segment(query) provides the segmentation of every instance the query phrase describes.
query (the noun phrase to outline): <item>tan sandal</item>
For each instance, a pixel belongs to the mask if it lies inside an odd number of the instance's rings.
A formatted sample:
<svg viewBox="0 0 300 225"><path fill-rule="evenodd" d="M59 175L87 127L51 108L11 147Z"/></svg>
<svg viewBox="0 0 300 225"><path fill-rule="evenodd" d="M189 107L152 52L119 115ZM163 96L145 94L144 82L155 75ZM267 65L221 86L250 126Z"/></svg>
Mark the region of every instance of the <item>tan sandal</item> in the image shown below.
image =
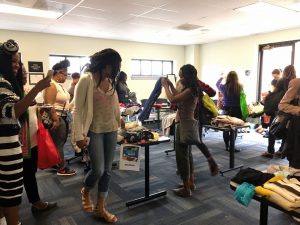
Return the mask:
<svg viewBox="0 0 300 225"><path fill-rule="evenodd" d="M90 196L90 192L85 190L84 186L81 190L81 195L82 205L85 212L93 212L94 208L93 202L91 201Z"/></svg>
<svg viewBox="0 0 300 225"><path fill-rule="evenodd" d="M96 217L104 219L107 223L115 223L119 220L118 219L114 214L109 213L106 209L102 209L100 212L100 210L96 208L94 211L95 211L95 213Z"/></svg>

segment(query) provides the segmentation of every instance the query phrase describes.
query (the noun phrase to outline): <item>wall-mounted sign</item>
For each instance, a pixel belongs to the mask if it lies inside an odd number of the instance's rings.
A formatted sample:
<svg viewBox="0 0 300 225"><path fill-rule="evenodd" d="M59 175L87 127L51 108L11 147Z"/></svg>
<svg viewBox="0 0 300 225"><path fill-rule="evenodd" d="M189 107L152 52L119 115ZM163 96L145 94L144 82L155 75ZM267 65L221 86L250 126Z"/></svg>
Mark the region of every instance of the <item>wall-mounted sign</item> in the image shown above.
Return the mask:
<svg viewBox="0 0 300 225"><path fill-rule="evenodd" d="M29 83L30 85L34 85L38 83L38 82L44 78L44 74L42 73L29 73Z"/></svg>
<svg viewBox="0 0 300 225"><path fill-rule="evenodd" d="M28 67L29 73L35 72L39 73L43 73L43 62L40 62L28 61Z"/></svg>

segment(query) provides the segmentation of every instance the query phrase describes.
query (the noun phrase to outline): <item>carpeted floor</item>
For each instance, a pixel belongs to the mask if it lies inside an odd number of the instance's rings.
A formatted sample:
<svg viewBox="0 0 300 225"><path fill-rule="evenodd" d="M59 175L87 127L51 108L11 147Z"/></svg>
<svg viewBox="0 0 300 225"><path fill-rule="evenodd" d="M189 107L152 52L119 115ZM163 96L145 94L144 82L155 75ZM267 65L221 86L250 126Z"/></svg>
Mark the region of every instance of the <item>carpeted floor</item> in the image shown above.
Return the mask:
<svg viewBox="0 0 300 225"><path fill-rule="evenodd" d="M108 201L108 208L120 218L118 224L129 225L230 225L252 225L259 224L259 204L254 199L247 208L234 200L233 193L229 186L230 178L236 174L237 170L226 173L222 176L211 177L207 163L205 159L198 149L193 149L197 189L190 198L181 198L174 195L171 190L176 187L180 180L175 174L176 166L174 151L167 156L163 151L173 147L173 141L150 147L150 179L151 191L168 190L167 196L128 208L124 205L126 201L142 196L144 192L144 160L141 161L141 168L140 172L113 170L111 186ZM77 169L77 175L70 177L58 177L54 170L45 170L37 172L40 194L43 200L58 202L58 208L33 217L25 192L20 212L22 225L80 225L107 224L102 220L96 218L92 215L82 212L80 190L84 176L84 166L79 159L72 161L70 167ZM235 165L243 164L244 166L263 170L271 163L287 164L287 160L262 158L260 154L267 148L267 139L251 130L249 134L244 132L242 137L237 137L236 147L243 150L235 155ZM222 170L229 167L229 153L224 150L224 144L222 138L222 133L209 130L205 135L204 140ZM297 224L291 217L277 210L269 208L269 225L284 225ZM74 155L69 144L66 145L67 158ZM119 151L117 149L115 160L118 160ZM92 197L96 198L94 190Z"/></svg>

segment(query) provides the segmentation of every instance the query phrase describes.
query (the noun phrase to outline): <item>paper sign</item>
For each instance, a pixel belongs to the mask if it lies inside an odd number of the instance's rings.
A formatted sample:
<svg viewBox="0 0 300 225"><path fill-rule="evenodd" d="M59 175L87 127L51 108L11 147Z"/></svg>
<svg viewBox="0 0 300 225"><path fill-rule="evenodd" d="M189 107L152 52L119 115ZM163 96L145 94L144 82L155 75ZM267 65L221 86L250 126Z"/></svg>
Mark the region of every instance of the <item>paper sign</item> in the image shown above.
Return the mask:
<svg viewBox="0 0 300 225"><path fill-rule="evenodd" d="M139 171L140 169L140 153L141 147L137 145L126 144L122 144L121 146L120 155L119 169L122 170L128 170Z"/></svg>

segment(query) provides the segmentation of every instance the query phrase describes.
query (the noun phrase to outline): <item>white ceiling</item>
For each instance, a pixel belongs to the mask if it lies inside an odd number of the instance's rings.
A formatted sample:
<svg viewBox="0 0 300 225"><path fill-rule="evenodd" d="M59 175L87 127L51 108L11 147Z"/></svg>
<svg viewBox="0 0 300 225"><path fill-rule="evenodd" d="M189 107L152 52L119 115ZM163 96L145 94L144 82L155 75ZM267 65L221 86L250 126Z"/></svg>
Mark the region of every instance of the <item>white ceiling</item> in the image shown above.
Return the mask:
<svg viewBox="0 0 300 225"><path fill-rule="evenodd" d="M64 12L63 16L58 19L49 19L0 13L0 29L40 32L57 34L92 37L143 42L182 45L198 44L212 42L226 39L291 28L300 27L300 12L289 10L285 13L260 12L254 13L241 12L233 9L243 6L258 2L254 0L59 0L55 1L49 0L0 0L0 3L10 4L39 9L54 10ZM300 0L266 0L265 2L286 8L292 8L294 4L299 3L300 5ZM200 26L199 28L189 31L176 29L176 27L185 24L190 24Z"/></svg>

